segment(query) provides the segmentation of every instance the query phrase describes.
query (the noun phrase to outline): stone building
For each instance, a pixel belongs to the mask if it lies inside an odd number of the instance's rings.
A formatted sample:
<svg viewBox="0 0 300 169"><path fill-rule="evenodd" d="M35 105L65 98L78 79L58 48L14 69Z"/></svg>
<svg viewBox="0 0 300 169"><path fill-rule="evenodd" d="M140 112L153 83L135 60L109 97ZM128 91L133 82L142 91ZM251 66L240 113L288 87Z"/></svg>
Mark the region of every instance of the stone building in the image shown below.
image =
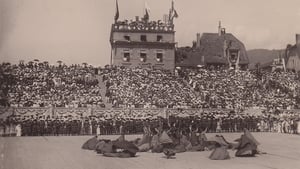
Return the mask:
<svg viewBox="0 0 300 169"><path fill-rule="evenodd" d="M129 20L121 21L116 21L112 24L110 37L111 49L111 64L113 65L129 67L139 67L146 68L163 69L167 69L172 70L175 66L175 33L173 21L173 18L178 16L172 4L172 8L170 10L170 14L164 16L164 21L149 21L149 16L147 12L143 18L136 17L134 21L127 21Z"/></svg>
<svg viewBox="0 0 300 169"><path fill-rule="evenodd" d="M221 23L219 22L218 33L203 33L201 36L198 32L196 41L193 42L193 46L189 48L178 48L176 55L176 65L179 66L189 67L204 66L208 66L234 68L240 68L244 69L248 68L249 61L245 46L241 41L237 39L234 35L230 33L226 33L226 29L221 27Z"/></svg>

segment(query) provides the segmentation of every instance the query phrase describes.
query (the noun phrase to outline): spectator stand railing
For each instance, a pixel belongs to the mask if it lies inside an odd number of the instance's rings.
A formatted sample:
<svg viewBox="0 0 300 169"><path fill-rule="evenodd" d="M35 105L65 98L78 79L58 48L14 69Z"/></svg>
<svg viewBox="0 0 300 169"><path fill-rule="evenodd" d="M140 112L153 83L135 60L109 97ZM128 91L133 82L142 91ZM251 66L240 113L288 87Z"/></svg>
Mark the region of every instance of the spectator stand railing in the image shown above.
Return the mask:
<svg viewBox="0 0 300 169"><path fill-rule="evenodd" d="M46 117L48 116L52 118L57 117L63 116L74 117L85 117L92 116L99 117L107 119L114 118L122 118L124 119L129 118L140 119L151 118L155 118L159 116L166 118L172 115L175 116L187 117L188 116L200 116L204 114L215 113L217 112L222 113L228 113L233 110L227 109L198 109L192 108L188 109L179 108L175 109L159 108L151 108L147 109L143 108L103 108L99 107L67 108L58 107L40 108L34 108L30 107L26 108L24 107L12 108L14 107L6 108L2 107L0 110L0 118L5 119L8 117L13 115L21 117L38 117L42 116ZM249 114L253 114L257 115L262 114L257 112L260 112L266 109L256 109L255 113L249 110L249 111L246 110L242 113L246 112ZM300 113L300 109L295 109L291 110L278 110L281 112L289 112Z"/></svg>

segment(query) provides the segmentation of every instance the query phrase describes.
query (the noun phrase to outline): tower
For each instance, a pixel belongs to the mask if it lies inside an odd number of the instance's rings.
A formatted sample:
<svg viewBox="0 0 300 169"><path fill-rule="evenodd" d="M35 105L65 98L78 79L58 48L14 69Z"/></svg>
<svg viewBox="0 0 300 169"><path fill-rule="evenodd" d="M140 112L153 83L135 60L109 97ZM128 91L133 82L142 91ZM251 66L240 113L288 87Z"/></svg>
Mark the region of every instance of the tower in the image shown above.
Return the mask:
<svg viewBox="0 0 300 169"><path fill-rule="evenodd" d="M173 70L175 67L175 35L174 24L170 20L162 22L161 20L155 21L150 21L148 12L145 13L144 19L139 20L137 16L135 21L130 21L126 20L122 21L117 21L112 24L110 36L111 52L112 65L131 67L153 68L158 69L166 69ZM174 16L170 17L173 21ZM167 16L164 16L165 21Z"/></svg>

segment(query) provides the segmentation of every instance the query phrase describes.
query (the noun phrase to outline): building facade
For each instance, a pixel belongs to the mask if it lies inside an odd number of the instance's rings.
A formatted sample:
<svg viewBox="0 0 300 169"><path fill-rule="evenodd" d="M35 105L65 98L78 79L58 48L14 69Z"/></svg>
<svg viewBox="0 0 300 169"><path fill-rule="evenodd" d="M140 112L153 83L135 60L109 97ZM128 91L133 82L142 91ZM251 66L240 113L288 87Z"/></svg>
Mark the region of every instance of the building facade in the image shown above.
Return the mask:
<svg viewBox="0 0 300 169"><path fill-rule="evenodd" d="M182 51L176 52L180 54L185 53L183 59L176 58L177 62L176 63L177 66L182 66L180 65L191 67L200 66L204 66L211 67L209 66L220 67L224 67L237 69L241 68L242 69L247 69L248 67L249 61L246 49L243 43L239 40L231 33L226 33L225 28L221 28L221 24L219 22L218 33L203 33L201 36L198 32L196 41L193 42L193 46L188 51L186 48ZM178 57L182 57L177 55L176 55Z"/></svg>
<svg viewBox="0 0 300 169"><path fill-rule="evenodd" d="M110 39L111 47L111 64L113 65L129 67L153 68L156 69L166 69L170 70L174 69L175 65L175 36L174 25L172 21L166 19L164 22L158 21L149 21L148 19L136 17L135 21L118 21L113 24L112 23Z"/></svg>
<svg viewBox="0 0 300 169"><path fill-rule="evenodd" d="M296 71L294 72L299 72L300 70L300 34L296 34L296 44L292 46L293 45L287 45L286 52L286 61L287 59L286 69Z"/></svg>

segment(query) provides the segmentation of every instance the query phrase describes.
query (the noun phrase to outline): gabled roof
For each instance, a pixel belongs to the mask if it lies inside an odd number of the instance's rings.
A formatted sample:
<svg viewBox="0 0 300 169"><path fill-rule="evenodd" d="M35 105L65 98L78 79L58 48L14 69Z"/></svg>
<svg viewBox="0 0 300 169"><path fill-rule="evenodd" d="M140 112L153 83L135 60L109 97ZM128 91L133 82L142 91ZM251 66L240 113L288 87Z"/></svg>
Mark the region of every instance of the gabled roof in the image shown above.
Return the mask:
<svg viewBox="0 0 300 169"><path fill-rule="evenodd" d="M185 59L181 60L183 61L175 63L179 66L193 66L209 64L227 64L228 62L226 57L224 57L224 44L225 40L226 42L231 44L229 49L238 49L240 52L240 64L249 64L249 61L247 53L243 43L240 41L230 33L227 33L219 36L219 34L217 33L203 33L200 39L200 47L198 48L180 48L177 50L179 54L180 55L184 55Z"/></svg>
<svg viewBox="0 0 300 169"><path fill-rule="evenodd" d="M243 43L240 41L230 33L227 33L220 35L217 33L203 33L200 40L200 50L201 54L205 56L205 59L206 63L217 62L215 61L222 63L227 63L227 58L224 57L224 45L225 41L230 44L231 44L229 49L239 49L240 51L240 64L249 64L249 61L247 53Z"/></svg>

